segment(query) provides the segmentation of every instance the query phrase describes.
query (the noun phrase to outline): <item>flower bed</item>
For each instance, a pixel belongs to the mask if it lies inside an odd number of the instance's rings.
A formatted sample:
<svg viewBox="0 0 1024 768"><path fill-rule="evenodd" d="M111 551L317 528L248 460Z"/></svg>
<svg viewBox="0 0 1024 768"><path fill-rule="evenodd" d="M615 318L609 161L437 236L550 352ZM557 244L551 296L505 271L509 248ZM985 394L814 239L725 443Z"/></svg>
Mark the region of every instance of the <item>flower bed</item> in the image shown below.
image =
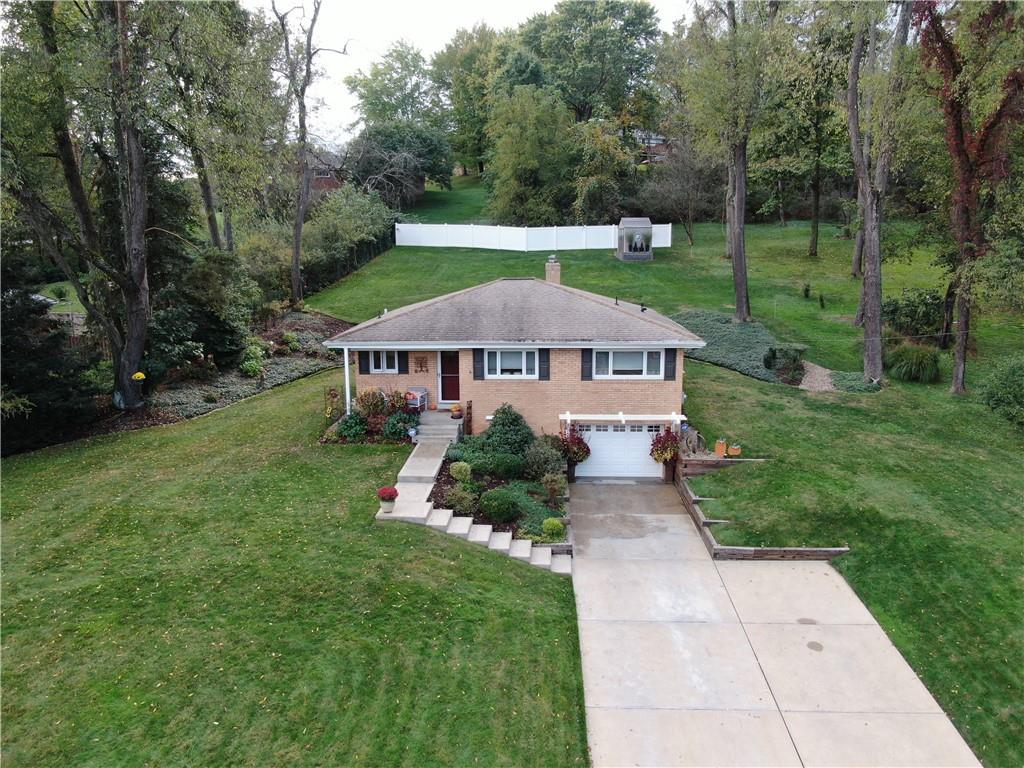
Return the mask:
<svg viewBox="0 0 1024 768"><path fill-rule="evenodd" d="M565 460L559 438L551 436L536 437L519 414L507 404L496 410L491 425L484 434L467 438L449 448L429 498L436 506L451 509L458 515L472 517L476 524L492 524L494 531L510 531L517 537L548 543L565 541L563 497L567 486L563 470Z"/></svg>
<svg viewBox="0 0 1024 768"><path fill-rule="evenodd" d="M402 443L411 441L410 431L419 426L420 418L418 411L407 409L404 393L399 391L389 393L367 389L357 395L352 412L346 415L340 415L339 406L340 397L332 389L332 399L325 412L325 416L329 419L340 416L337 420L330 424L321 439L320 443Z"/></svg>

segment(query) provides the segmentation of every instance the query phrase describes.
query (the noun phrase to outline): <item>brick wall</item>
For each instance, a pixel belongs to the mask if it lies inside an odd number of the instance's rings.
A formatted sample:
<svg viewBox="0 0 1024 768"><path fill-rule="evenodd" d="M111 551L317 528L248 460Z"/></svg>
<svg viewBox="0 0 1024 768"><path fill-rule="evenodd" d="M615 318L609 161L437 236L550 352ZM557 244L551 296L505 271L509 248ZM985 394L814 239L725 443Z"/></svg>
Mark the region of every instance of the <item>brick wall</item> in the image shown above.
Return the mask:
<svg viewBox="0 0 1024 768"><path fill-rule="evenodd" d="M460 350L460 399L463 405L469 400L473 401L473 433L483 432L487 425L486 417L503 403L508 402L521 413L536 432L556 433L560 430L559 414L568 411L576 413L662 413L681 412L682 386L684 363L683 349L677 352L677 376L674 381L654 380L581 380L581 354L579 349L550 350L550 380L473 380L473 350ZM409 352L409 374L356 374L357 391L372 387L387 390L403 390L413 385L428 387L431 404L437 402L437 352ZM427 372L415 373L416 356L427 356Z"/></svg>
<svg viewBox="0 0 1024 768"><path fill-rule="evenodd" d="M409 351L409 374L358 374L358 358L354 356L356 364L353 368L355 375L356 392L372 388L388 391L398 390L403 392L412 386L427 387L429 395L429 404L437 404L437 390L438 382L437 375L438 355L437 351ZM425 358L426 371L417 372L417 363L420 358Z"/></svg>

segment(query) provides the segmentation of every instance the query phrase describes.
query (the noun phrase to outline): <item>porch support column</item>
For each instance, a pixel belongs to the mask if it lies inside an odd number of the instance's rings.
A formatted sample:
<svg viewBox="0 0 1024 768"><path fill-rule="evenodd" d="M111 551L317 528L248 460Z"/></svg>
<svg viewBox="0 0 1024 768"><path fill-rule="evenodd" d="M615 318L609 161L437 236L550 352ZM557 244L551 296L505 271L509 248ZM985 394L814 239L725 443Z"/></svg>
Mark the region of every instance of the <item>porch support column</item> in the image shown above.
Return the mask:
<svg viewBox="0 0 1024 768"><path fill-rule="evenodd" d="M344 346L343 350L344 372L345 409L346 415L351 414L350 366L349 348Z"/></svg>

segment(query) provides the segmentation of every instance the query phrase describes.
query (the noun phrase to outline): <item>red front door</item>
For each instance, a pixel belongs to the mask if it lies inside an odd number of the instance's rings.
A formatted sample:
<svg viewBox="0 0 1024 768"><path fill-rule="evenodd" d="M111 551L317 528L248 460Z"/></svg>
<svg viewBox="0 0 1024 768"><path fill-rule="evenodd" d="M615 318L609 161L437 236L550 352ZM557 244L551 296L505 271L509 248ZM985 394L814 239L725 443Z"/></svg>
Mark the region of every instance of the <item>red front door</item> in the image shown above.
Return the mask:
<svg viewBox="0 0 1024 768"><path fill-rule="evenodd" d="M459 351L440 351L441 401L456 402L460 400L459 375Z"/></svg>

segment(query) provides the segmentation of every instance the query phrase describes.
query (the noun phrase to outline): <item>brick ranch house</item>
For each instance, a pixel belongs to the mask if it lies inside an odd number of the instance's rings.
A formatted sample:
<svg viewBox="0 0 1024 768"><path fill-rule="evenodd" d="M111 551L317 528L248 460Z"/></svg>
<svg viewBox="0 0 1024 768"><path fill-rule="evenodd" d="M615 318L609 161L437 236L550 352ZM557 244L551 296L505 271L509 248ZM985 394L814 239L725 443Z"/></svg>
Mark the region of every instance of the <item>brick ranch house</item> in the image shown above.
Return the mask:
<svg viewBox="0 0 1024 768"><path fill-rule="evenodd" d="M662 469L648 456L651 437L669 425L682 423L684 350L703 347L705 342L680 325L649 308L561 285L559 264L552 256L546 266L546 279L503 278L385 313L326 340L325 346L357 357L356 388L408 391L412 387L426 388L429 403L441 409L472 403L473 431L484 429L492 412L506 401L518 410L536 432L557 433L569 423L577 426L591 445L592 457L577 468L578 477L658 477ZM352 410L349 366L345 368L346 411Z"/></svg>

